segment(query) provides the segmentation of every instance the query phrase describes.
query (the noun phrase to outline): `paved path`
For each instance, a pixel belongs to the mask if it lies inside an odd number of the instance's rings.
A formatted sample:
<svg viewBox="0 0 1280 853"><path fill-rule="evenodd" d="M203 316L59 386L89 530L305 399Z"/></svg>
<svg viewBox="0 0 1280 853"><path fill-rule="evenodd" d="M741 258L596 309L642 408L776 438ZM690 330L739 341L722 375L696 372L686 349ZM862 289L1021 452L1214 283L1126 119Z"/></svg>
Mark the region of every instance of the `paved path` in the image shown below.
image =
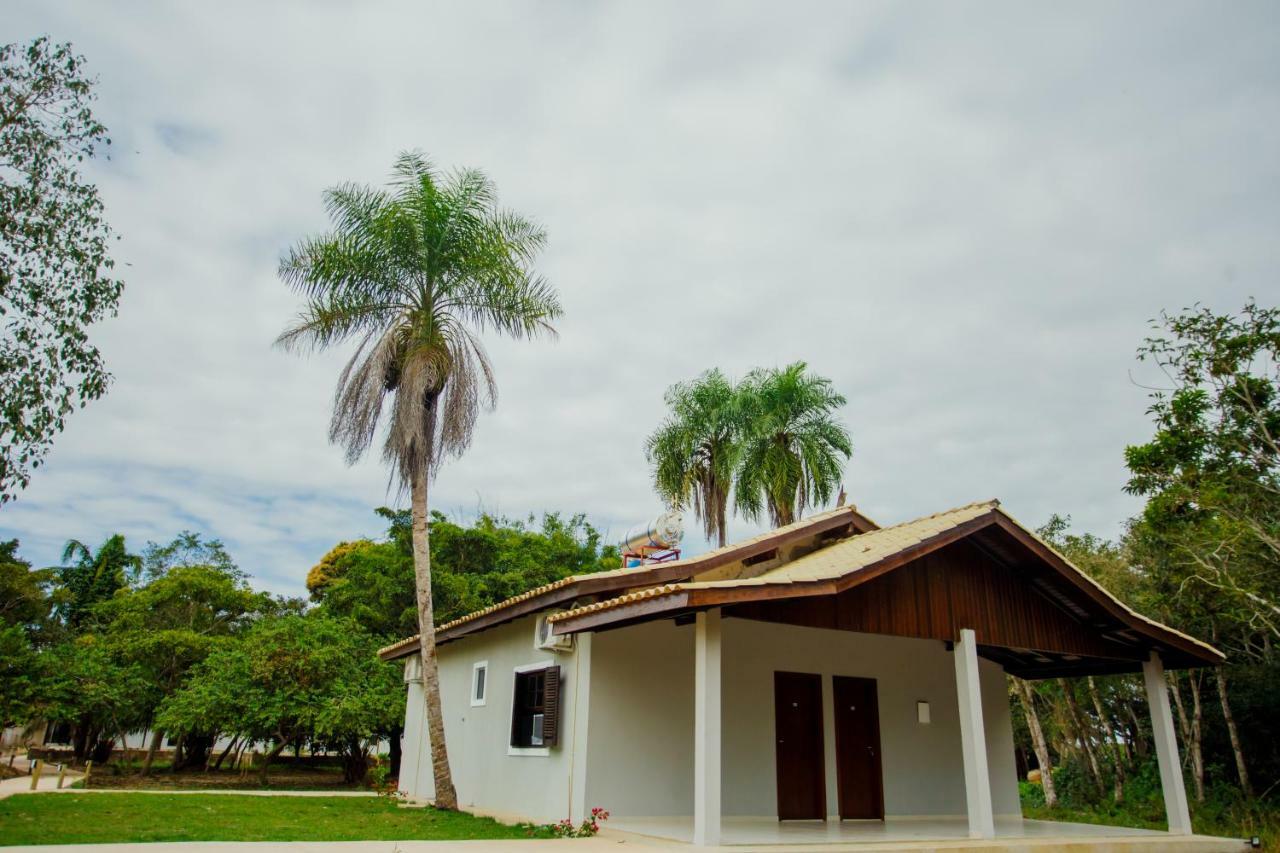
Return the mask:
<svg viewBox="0 0 1280 853"><path fill-rule="evenodd" d="M27 775L0 780L0 800L17 793L26 793L31 791L31 777ZM56 791L57 787L58 772L55 765L48 765L44 769L38 783L37 792ZM68 769L65 775L62 790L67 791L72 783L84 776L81 772ZM26 770L24 758L14 762L14 768Z"/></svg>
<svg viewBox="0 0 1280 853"><path fill-rule="evenodd" d="M581 853L597 853L607 850L617 853L631 847L656 849L646 844L622 843L616 838L599 837L591 839L450 841L266 842L195 842L140 844L105 844L2 847L4 853L121 853L158 853L172 851L184 853L306 853L438 853L449 850L457 850L463 853L506 853L524 851L531 853L546 853L550 851L577 851Z"/></svg>

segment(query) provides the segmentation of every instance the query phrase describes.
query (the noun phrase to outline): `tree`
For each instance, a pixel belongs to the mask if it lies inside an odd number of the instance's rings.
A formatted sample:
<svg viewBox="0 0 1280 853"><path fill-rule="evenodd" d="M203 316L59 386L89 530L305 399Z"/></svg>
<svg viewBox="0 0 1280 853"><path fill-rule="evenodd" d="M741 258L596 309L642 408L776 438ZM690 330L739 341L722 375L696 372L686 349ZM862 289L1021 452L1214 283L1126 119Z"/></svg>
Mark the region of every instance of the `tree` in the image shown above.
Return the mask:
<svg viewBox="0 0 1280 853"><path fill-rule="evenodd" d="M407 153L398 158L389 192L350 184L330 189L324 197L333 225L332 233L300 242L281 262L280 276L307 300L303 315L280 336L279 343L290 349L325 349L354 339L357 350L339 377L329 438L344 447L349 462L361 458L374 441L388 396L390 400L383 454L400 486L410 491L420 643L437 806L451 810L457 806L444 737L436 657L428 524L428 484L439 463L466 450L481 405L495 403L496 379L479 334L491 330L519 339L555 333L551 323L563 311L554 290L530 268L545 239L543 231L529 220L498 208L494 184L481 172L469 169L442 176L419 154Z"/></svg>
<svg viewBox="0 0 1280 853"><path fill-rule="evenodd" d="M1252 657L1257 653L1248 635L1268 634L1270 642L1280 639L1280 311L1248 302L1238 315L1217 315L1202 307L1156 320L1157 335L1146 340L1138 356L1159 365L1171 387L1153 391L1149 411L1157 429L1149 442L1126 448L1125 455L1131 476L1125 490L1148 498L1142 521L1169 554L1169 568L1178 574L1181 589L1200 589L1214 598L1221 637Z"/></svg>
<svg viewBox="0 0 1280 853"><path fill-rule="evenodd" d="M155 689L139 666L122 663L101 635L85 633L59 643L40 655L41 675L37 701L31 713L53 722L67 722L74 726L73 746L75 758L80 761L90 758L101 764L108 757L117 738L146 724L145 710Z"/></svg>
<svg viewBox="0 0 1280 853"><path fill-rule="evenodd" d="M848 430L834 418L834 412L847 401L831 387L830 380L809 373L805 362L797 362L782 369L756 369L745 378L740 393L747 430L734 486L737 507L747 518L758 519L765 510L775 528L798 520L806 508L827 503L840 485L844 463L853 453Z"/></svg>
<svg viewBox="0 0 1280 853"><path fill-rule="evenodd" d="M439 622L448 621L563 578L619 567L619 555L615 546L602 546L599 532L580 513L565 520L559 513L544 513L540 522L514 520L483 514L467 527L452 521L436 511L430 518L433 609ZM307 582L312 599L331 615L353 619L369 632L390 642L415 632L416 620L411 513L383 508L377 511L390 522L386 541L360 540L336 544L309 572Z"/></svg>
<svg viewBox="0 0 1280 853"><path fill-rule="evenodd" d="M98 607L105 639L121 662L140 668L152 688L147 715L152 717L159 702L176 691L194 666L249 625L253 617L267 609L271 599L264 593L255 593L233 572L221 567L192 565L172 568L141 588L118 595ZM204 742L213 743L207 732L203 738L188 739L184 756L175 756L174 767L202 762ZM153 725L152 738L141 772L148 774L164 732Z"/></svg>
<svg viewBox="0 0 1280 853"><path fill-rule="evenodd" d="M50 570L33 570L30 563L17 555L18 539L0 542L0 725L28 722L40 679L37 649L49 639L52 603L48 592L53 578Z"/></svg>
<svg viewBox="0 0 1280 853"><path fill-rule="evenodd" d="M114 264L107 250L112 236L96 186L83 180L80 166L110 144L105 127L92 116L93 80L84 75L84 58L75 54L69 44L53 44L42 36L25 47L10 43L0 48L0 312L4 324L0 344L0 505L12 499L26 486L72 409L104 395L110 378L97 348L88 340L88 326L114 314L124 283L110 276Z"/></svg>
<svg viewBox="0 0 1280 853"><path fill-rule="evenodd" d="M204 540L198 533L183 531L166 545L148 541L142 552L140 579L154 579L162 576L172 569L180 567L201 566L213 568L237 580L244 580L247 576L238 567L219 539Z"/></svg>
<svg viewBox="0 0 1280 853"><path fill-rule="evenodd" d="M314 614L270 617L257 621L238 642L221 645L195 667L191 679L183 688L163 702L156 722L169 731L238 733L248 739L273 743L259 769L260 779L265 784L270 763L288 746L312 739L339 744L347 752L349 776L367 759L368 747L399 724L404 692L396 668L376 658L377 640L349 621Z"/></svg>
<svg viewBox="0 0 1280 853"><path fill-rule="evenodd" d="M61 613L67 625L73 629L83 628L95 605L110 598L119 590L125 587L128 574L139 572L142 564L141 558L129 552L123 534L114 534L106 539L95 552L79 540L69 540L65 545L62 557L63 562L68 564L58 569L59 579L65 591L65 598L60 604Z"/></svg>
<svg viewBox="0 0 1280 853"><path fill-rule="evenodd" d="M671 506L678 508L691 506L708 539L715 538L722 548L726 543L727 526L726 515L734 473L737 466L743 434L742 412L737 391L718 369L712 369L690 382L679 383L670 387L664 397L669 411L668 419L646 440L646 456L652 468L655 486L660 496Z"/></svg>

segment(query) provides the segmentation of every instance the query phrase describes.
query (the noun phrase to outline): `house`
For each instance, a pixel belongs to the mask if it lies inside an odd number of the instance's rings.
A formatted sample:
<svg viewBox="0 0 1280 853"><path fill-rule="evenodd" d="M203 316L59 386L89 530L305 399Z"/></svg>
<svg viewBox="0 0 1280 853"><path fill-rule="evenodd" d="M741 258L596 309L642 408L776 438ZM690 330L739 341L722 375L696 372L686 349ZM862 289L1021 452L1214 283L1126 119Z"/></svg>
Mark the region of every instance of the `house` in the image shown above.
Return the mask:
<svg viewBox="0 0 1280 853"><path fill-rule="evenodd" d="M989 500L882 529L852 507L837 508L742 542L679 561L566 578L440 626L438 633L441 693L450 760L460 804L494 814L537 821L581 820L595 805L610 810L612 826L709 845L734 842L1024 836L1049 833L1057 825L1021 820L1006 673L1030 679L1144 673L1171 834L1189 836L1191 829L1163 670L1217 665L1224 656L1212 647L1135 613ZM433 784L416 636L381 650L384 660L404 660L408 696L401 788L415 798L431 799Z"/></svg>

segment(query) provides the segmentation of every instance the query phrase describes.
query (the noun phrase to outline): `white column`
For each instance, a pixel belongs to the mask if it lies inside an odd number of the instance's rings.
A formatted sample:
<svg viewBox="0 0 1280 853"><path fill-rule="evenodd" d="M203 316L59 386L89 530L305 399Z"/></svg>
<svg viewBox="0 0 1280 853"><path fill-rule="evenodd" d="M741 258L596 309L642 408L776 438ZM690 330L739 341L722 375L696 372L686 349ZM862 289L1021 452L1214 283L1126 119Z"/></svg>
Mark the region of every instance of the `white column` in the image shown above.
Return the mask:
<svg viewBox="0 0 1280 853"><path fill-rule="evenodd" d="M591 669L592 634L584 632L576 636L573 690L573 714L571 744L572 755L569 814L573 824L579 824L585 820L590 807L587 802L587 777L589 704Z"/></svg>
<svg viewBox="0 0 1280 853"><path fill-rule="evenodd" d="M1144 679L1151 713L1153 733L1165 804L1169 832L1176 834L1191 834L1192 830L1183 776L1179 759L1176 737L1162 661L1156 652L1152 650L1149 660L1143 663Z"/></svg>
<svg viewBox="0 0 1280 853"><path fill-rule="evenodd" d="M833 674L822 675L824 685L823 716L825 781L827 805L827 820L836 823L840 822L840 813L838 774L838 762L836 746L835 724L834 685Z"/></svg>
<svg viewBox="0 0 1280 853"><path fill-rule="evenodd" d="M401 769L399 788L411 797L421 797L419 782L426 744L423 738L425 703L420 657L416 653L405 660L404 679L406 686L406 708L402 746Z"/></svg>
<svg viewBox="0 0 1280 853"><path fill-rule="evenodd" d="M978 664L976 638L973 629L961 629L959 641L954 644L954 654L969 830L970 837L988 839L995 837L993 810Z"/></svg>
<svg viewBox="0 0 1280 853"><path fill-rule="evenodd" d="M719 608L697 613L695 625L695 669L694 846L718 846L720 842L721 818L721 614Z"/></svg>

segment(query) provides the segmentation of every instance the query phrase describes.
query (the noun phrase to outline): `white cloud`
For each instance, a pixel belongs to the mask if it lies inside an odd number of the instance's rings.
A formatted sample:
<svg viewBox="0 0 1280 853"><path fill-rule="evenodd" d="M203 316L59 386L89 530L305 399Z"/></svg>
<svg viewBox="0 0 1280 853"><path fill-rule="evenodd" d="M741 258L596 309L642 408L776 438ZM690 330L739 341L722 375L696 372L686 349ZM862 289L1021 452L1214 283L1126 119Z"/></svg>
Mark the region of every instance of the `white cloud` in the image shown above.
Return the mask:
<svg viewBox="0 0 1280 853"><path fill-rule="evenodd" d="M469 455L440 474L432 499L449 512L581 510L615 533L656 509L640 449L669 384L717 364L731 373L803 357L845 392L857 452L848 474L850 495L874 517L890 521L993 495L1030 524L1060 511L1109 536L1136 505L1123 495L1122 447L1147 435L1144 391L1129 378L1148 317L1201 300L1223 310L1276 293L1280 215L1280 58L1274 5L1142 4L1055 7L1047 5L365 4L132 5L35 2L7 9L10 38L46 33L75 42L101 79L99 112L116 141L112 162L96 164L129 285L119 316L96 333L117 380L108 397L77 414L26 494L0 512L0 535L22 537L26 554L48 563L64 538L167 538L186 527L221 537L264 585L298 593L306 570L332 541L378 531L371 508L390 499L376 458L348 470L324 436L338 354L300 361L270 347L298 303L274 277L280 251L325 224L319 192L338 181L381 182L398 150L421 147L443 165L479 165L497 180L505 203L543 221L551 240L542 264L568 307L558 343L491 343L502 387L498 411L483 420Z"/></svg>

